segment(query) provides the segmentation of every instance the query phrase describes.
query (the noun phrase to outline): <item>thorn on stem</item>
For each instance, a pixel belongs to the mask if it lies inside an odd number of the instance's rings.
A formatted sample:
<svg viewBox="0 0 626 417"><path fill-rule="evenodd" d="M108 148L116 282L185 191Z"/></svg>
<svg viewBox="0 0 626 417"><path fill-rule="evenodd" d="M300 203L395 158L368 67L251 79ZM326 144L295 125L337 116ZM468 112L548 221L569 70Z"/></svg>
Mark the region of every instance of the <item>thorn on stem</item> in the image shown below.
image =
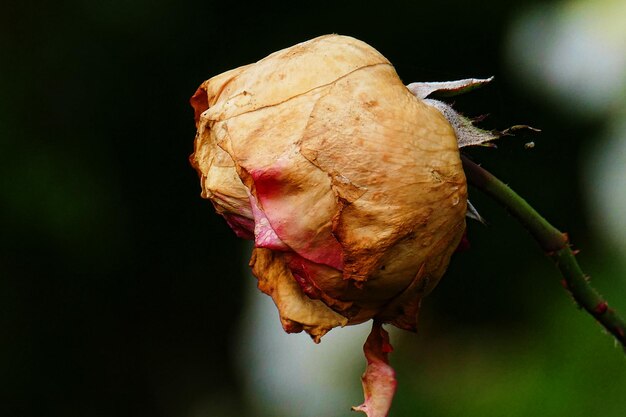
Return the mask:
<svg viewBox="0 0 626 417"><path fill-rule="evenodd" d="M567 232L563 232L562 235L564 239L565 244L569 244L570 240L569 238L569 234Z"/></svg>
<svg viewBox="0 0 626 417"><path fill-rule="evenodd" d="M595 307L593 312L594 312L595 315L601 315L605 313L608 309L608 304L606 301L602 301Z"/></svg>

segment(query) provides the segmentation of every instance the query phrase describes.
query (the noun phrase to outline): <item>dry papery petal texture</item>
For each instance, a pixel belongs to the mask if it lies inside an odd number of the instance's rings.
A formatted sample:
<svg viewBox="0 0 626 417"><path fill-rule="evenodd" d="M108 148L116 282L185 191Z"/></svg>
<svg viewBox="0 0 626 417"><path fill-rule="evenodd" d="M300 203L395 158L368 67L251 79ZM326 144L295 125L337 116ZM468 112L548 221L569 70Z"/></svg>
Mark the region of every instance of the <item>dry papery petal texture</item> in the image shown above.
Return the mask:
<svg viewBox="0 0 626 417"><path fill-rule="evenodd" d="M251 265L261 290L271 296L277 306L284 329L289 332L307 331L317 341L333 327L360 323L373 318L379 323L389 323L414 332L420 300L437 284L465 230L467 191L454 129L439 109L418 97L403 85L390 62L372 47L349 36L326 35L274 53L256 63L223 73L203 83L192 98L197 129L194 154L189 158L201 177L202 196L209 199L239 237L255 240Z"/></svg>
<svg viewBox="0 0 626 417"><path fill-rule="evenodd" d="M389 336L380 323L375 321L371 332L364 345L364 352L367 362L366 370L362 377L362 381L364 394L364 404L351 408L355 411L361 411L366 413L370 417L383 417L387 415L395 392L397 383L395 377L395 372L389 364L388 355L393 349L389 342Z"/></svg>

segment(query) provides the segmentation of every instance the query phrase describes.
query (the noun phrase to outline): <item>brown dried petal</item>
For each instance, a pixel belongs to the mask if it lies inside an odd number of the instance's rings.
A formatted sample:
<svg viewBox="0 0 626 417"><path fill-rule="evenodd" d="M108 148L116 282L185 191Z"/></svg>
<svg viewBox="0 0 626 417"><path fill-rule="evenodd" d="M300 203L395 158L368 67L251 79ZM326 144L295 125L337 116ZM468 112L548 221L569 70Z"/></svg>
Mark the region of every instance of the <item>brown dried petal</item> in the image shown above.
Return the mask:
<svg viewBox="0 0 626 417"><path fill-rule="evenodd" d="M416 97L404 86L388 61L370 46L352 38L330 34L277 52L254 64L214 77L203 84L192 100L196 113L198 129L193 163L202 177L203 191L241 236L255 237L256 246L294 253L322 267L306 278L312 284L310 295L350 318L350 325L377 316L412 328L419 300L437 283L464 231L467 191L453 129L439 111ZM255 272L261 280L269 273L258 267ZM337 281L337 271L341 272L346 282ZM415 288L421 290L412 298Z"/></svg>
<svg viewBox="0 0 626 417"><path fill-rule="evenodd" d="M258 279L258 286L260 290L271 296L279 311L281 322L285 331L289 333L297 333L304 330L318 343L323 335L334 327L346 325L349 320L327 307L321 300L312 300L303 293L284 262L282 253L260 248L255 248L250 263L253 273Z"/></svg>
<svg viewBox="0 0 626 417"><path fill-rule="evenodd" d="M325 35L276 52L253 64L222 74L207 81L209 97L212 92L219 92L219 100L211 103L212 120L225 120L235 116L284 103L299 96L330 85L340 78L364 67L385 63L389 64L387 59L370 46L351 37L334 35Z"/></svg>
<svg viewBox="0 0 626 417"><path fill-rule="evenodd" d="M303 134L308 118L319 92L312 92L280 105L238 115L222 122L215 123L213 130L218 142L222 148L227 149L237 165L239 174L255 197L278 237L293 250L307 259L341 269L343 265L341 248L331 232L333 216L336 210L336 201L331 189L329 177L300 155L295 144ZM306 215L302 214L306 207Z"/></svg>
<svg viewBox="0 0 626 417"><path fill-rule="evenodd" d="M344 276L358 280L376 279L376 270L382 266L395 268L382 262L390 251L401 252L408 256L395 256L387 261L403 264L395 274L385 274L385 296L396 294L408 285L430 251L430 242L443 236L449 236L451 243L458 239L463 230L466 205L466 186L453 130L441 113L417 99L404 87L390 65L376 65L357 71L337 81L329 92L317 102L301 142L301 153L313 163L333 177L333 185L342 205L341 212L336 215L333 231L344 249ZM452 251L446 252L443 256L448 259ZM353 190L362 190L358 195Z"/></svg>

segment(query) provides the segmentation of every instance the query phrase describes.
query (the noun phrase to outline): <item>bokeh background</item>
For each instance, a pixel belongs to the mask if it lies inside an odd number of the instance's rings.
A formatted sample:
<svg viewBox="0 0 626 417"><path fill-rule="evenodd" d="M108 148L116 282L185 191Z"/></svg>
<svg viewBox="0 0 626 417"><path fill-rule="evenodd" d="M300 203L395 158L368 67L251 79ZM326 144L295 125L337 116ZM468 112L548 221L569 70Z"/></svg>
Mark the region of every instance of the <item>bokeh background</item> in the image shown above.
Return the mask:
<svg viewBox="0 0 626 417"><path fill-rule="evenodd" d="M204 79L234 67L253 62L276 50L325 33L349 34L370 43L392 61L405 82L497 76L493 84L453 102L466 116L490 115L481 125L501 129L521 122L542 129L540 134L506 137L494 148L473 149L467 152L524 196L556 226L570 233L581 263L610 304L626 313L626 4L623 0L495 1L273 2L239 3L224 1L122 0L33 2L27 0L0 4L0 416L119 417L350 416L349 407L362 401L359 377L364 367L361 348L368 326L334 330L317 346L304 335L283 335L271 299L257 292L246 266L250 248L236 238L199 193L199 183L186 158L192 151L194 126L188 98ZM489 225L469 224L470 250L455 256L446 277L424 304L419 335L392 333L399 390L390 416L626 416L626 363L623 352L562 290L558 273L524 230L494 203L472 190L471 198Z"/></svg>

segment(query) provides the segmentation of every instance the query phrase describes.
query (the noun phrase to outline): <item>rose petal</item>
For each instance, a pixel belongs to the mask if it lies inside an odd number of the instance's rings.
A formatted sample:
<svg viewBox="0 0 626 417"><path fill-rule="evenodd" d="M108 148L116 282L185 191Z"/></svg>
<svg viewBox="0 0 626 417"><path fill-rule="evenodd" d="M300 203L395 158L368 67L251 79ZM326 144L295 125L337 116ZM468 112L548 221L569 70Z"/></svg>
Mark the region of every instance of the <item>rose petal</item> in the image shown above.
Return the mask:
<svg viewBox="0 0 626 417"><path fill-rule="evenodd" d="M278 236L272 227L265 213L261 210L255 197L249 193L249 198L254 218L254 231L255 247L264 248L282 251L289 251L290 249Z"/></svg>
<svg viewBox="0 0 626 417"><path fill-rule="evenodd" d="M225 72L211 78L200 85L200 86L190 99L190 103L194 110L194 119L197 126L202 123L200 120L203 113L210 107L214 105L219 98L223 89L227 86L251 65L246 65ZM206 123L206 118L204 122Z"/></svg>
<svg viewBox="0 0 626 417"><path fill-rule="evenodd" d="M198 133L193 161L202 177L204 196L212 199L220 214L232 213L255 221L256 245L283 252L275 255L296 286L300 284L312 298L318 298L356 323L382 313L395 301L408 299L406 308L388 308L400 317L385 316L384 320L412 329L419 301L409 296L415 288L431 288L441 275L465 227L466 186L453 129L439 110L416 98L403 84L388 61L368 45L351 38L333 35L318 38L271 55L255 64L225 73L206 81L192 100L197 117ZM286 265L291 254L302 257L304 267ZM300 324L283 320L283 324L294 331ZM351 303L350 313L336 302ZM337 270L349 285L337 281ZM233 191L222 190L226 180ZM427 271L416 279L422 265Z"/></svg>
<svg viewBox="0 0 626 417"><path fill-rule="evenodd" d="M457 247L463 235L452 232L440 234L438 239L429 242L430 251L426 255L424 264L421 265L417 273L410 284L387 304L375 318L390 323L399 328L413 332L417 331L417 321L421 300L425 296L436 286L447 267L449 261L450 249Z"/></svg>
<svg viewBox="0 0 626 417"><path fill-rule="evenodd" d="M229 224L234 223L226 216L230 213L248 220L238 219L234 221L235 225L234 229L238 236L247 234L239 228L253 219L247 191L236 170L235 164L230 155L217 145L215 136L212 131L212 121L203 114L215 100L215 94L216 82L229 82L244 68L230 71L214 78L214 83L208 82L203 83L191 100L196 116L197 133L194 145L194 152L189 158L192 165L197 171L201 180L202 192L201 197L211 199L217 212L226 217Z"/></svg>
<svg viewBox="0 0 626 417"><path fill-rule="evenodd" d="M339 270L343 267L342 248L331 233L332 219L336 205L330 186L324 186L329 178L297 153L287 158L277 160L273 167L266 169L255 169L250 171L257 197L263 208L264 213L279 238L285 242L291 249L305 258L317 263L327 265ZM301 211L306 206L306 212Z"/></svg>
<svg viewBox="0 0 626 417"><path fill-rule="evenodd" d="M339 269L343 269L343 252L337 240L332 234L332 220L337 211L337 203L331 190L329 176L300 155L296 144L306 127L313 107L319 98L328 92L334 82L347 75L375 65L391 66L388 60L367 44L350 37L329 34L275 53L252 65L231 71L208 80L200 87L206 91L206 100L201 92L195 95L192 102L201 122L205 119L210 128L213 142L230 154L236 165L238 173L257 199L258 203L278 237L293 250L307 259ZM280 187L280 198L274 198L263 184L264 179ZM303 206L307 208L306 214L302 212Z"/></svg>
<svg viewBox="0 0 626 417"><path fill-rule="evenodd" d="M254 64L232 70L206 81L214 90L208 89L208 96L219 95L220 99L216 106L210 110L213 120L225 120L246 113L279 105L320 88L326 87L345 75L364 67L379 64L391 65L388 60L372 47L361 41L347 36L326 35L273 53Z"/></svg>
<svg viewBox="0 0 626 417"><path fill-rule="evenodd" d="M291 249L307 259L339 269L343 269L343 251L337 240L332 234L332 220L338 209L328 175L299 154L296 144L307 124L308 117L317 98L307 95L303 95L283 104L280 111L275 108L265 108L239 115L223 122L216 123L213 130L220 148L227 150L237 165L240 176L253 195L277 236ZM317 91L309 94L318 96L322 93Z"/></svg>
<svg viewBox="0 0 626 417"><path fill-rule="evenodd" d="M348 319L333 311L320 300L312 300L304 294L289 270L283 259L284 254L280 252L274 252L268 249L260 248L254 248L250 263L253 273L258 278L258 286L260 290L271 296L279 311L281 322L285 331L289 333L297 333L304 330L318 343L323 335L333 328L339 326L347 325Z"/></svg>
<svg viewBox="0 0 626 417"><path fill-rule="evenodd" d="M345 294L348 286L353 285L351 282L344 280L341 272L328 266L312 262L293 252L284 254L284 259L290 271L303 292L311 299L319 299L335 311L339 312L342 316L350 318L356 315L360 308L353 308L353 302L342 301L336 298Z"/></svg>
<svg viewBox="0 0 626 417"><path fill-rule="evenodd" d="M387 417L397 385L395 377L395 372L389 364L388 355L392 350L388 334L383 328L380 322L374 321L371 332L366 341L364 347L364 351L367 362L367 367L365 372L362 377L362 380L365 402L359 406L351 407L355 411L360 411L366 413L368 417Z"/></svg>
<svg viewBox="0 0 626 417"><path fill-rule="evenodd" d="M448 234L453 241L463 231L467 191L454 131L440 112L413 96L401 82L391 66L375 65L341 78L333 85L332 92L321 97L311 114L309 123L300 143L300 152L310 161L332 177L334 189L343 208L334 220L333 232L344 249L344 276L356 280L377 279L378 269L394 267L383 260L402 263L403 274L386 274L385 287L392 295L400 293L407 287L430 251L428 240ZM385 257L392 251L403 252L406 256ZM444 250L443 258L449 259L453 249Z"/></svg>
<svg viewBox="0 0 626 417"><path fill-rule="evenodd" d="M255 226L254 221L246 217L231 213L224 213L223 216L229 226L235 233L239 237L248 240L254 239L254 235L253 231Z"/></svg>

